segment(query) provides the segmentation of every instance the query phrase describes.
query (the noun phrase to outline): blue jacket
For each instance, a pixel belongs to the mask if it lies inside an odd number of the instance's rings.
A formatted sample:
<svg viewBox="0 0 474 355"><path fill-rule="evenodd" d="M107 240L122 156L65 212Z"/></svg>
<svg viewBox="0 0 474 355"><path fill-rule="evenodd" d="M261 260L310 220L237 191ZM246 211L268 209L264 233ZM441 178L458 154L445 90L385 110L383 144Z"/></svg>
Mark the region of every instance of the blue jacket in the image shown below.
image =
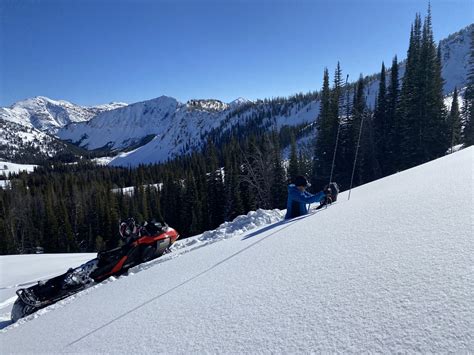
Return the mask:
<svg viewBox="0 0 474 355"><path fill-rule="evenodd" d="M324 192L320 192L314 195L313 195L306 191L300 191L293 183L288 186L287 212L285 218L288 219L308 214L307 204L318 202L324 199L325 195Z"/></svg>

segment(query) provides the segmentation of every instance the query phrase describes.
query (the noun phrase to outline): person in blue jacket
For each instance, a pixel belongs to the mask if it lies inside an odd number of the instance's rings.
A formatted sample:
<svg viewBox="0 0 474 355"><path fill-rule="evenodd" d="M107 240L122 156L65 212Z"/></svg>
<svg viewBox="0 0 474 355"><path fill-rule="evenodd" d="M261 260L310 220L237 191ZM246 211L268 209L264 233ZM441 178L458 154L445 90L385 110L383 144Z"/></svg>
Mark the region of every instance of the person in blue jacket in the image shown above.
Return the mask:
<svg viewBox="0 0 474 355"><path fill-rule="evenodd" d="M309 182L307 180L304 176L297 176L293 181L293 183L288 186L287 211L285 219L289 219L304 215L306 215L308 212L307 204L323 201L326 197L324 190L314 195L306 191L306 188L310 186Z"/></svg>

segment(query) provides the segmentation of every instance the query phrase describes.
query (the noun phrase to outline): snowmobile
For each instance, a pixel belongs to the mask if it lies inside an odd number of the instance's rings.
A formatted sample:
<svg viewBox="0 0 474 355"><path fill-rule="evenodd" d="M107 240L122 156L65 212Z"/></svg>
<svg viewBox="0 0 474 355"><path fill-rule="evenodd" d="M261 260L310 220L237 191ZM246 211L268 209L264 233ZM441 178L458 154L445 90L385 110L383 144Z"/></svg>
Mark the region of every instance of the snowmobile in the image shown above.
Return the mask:
<svg viewBox="0 0 474 355"><path fill-rule="evenodd" d="M99 252L96 258L91 260L76 268L71 268L65 273L48 280L42 281L28 288L17 289L16 293L18 297L13 306L11 317L12 323L43 308L70 296L82 290L106 279L111 276L123 274L130 268L159 257L169 251L169 247L176 241L179 236L176 230L164 224L149 222L141 226L137 226L133 218L119 224L119 232L123 242L122 246L110 250Z"/></svg>

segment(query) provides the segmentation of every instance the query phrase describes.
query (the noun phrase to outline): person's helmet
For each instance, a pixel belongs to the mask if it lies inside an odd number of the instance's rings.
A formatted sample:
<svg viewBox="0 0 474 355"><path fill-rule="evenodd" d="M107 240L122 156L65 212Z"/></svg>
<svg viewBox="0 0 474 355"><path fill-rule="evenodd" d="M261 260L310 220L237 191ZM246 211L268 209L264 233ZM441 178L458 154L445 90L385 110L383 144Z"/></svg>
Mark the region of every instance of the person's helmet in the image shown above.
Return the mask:
<svg viewBox="0 0 474 355"><path fill-rule="evenodd" d="M296 176L293 182L295 185L296 186L300 186L307 187L311 186L311 185L304 176Z"/></svg>

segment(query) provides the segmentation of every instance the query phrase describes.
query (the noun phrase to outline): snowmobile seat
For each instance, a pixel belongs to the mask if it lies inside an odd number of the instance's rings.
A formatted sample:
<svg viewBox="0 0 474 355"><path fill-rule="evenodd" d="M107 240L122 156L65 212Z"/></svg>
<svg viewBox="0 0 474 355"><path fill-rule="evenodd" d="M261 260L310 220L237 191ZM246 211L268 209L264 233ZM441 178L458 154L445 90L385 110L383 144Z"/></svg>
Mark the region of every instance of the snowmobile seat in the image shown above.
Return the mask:
<svg viewBox="0 0 474 355"><path fill-rule="evenodd" d="M164 232L164 230L165 226L163 224L154 222L147 222L142 229L141 232L142 235L148 235L152 236L160 234Z"/></svg>

